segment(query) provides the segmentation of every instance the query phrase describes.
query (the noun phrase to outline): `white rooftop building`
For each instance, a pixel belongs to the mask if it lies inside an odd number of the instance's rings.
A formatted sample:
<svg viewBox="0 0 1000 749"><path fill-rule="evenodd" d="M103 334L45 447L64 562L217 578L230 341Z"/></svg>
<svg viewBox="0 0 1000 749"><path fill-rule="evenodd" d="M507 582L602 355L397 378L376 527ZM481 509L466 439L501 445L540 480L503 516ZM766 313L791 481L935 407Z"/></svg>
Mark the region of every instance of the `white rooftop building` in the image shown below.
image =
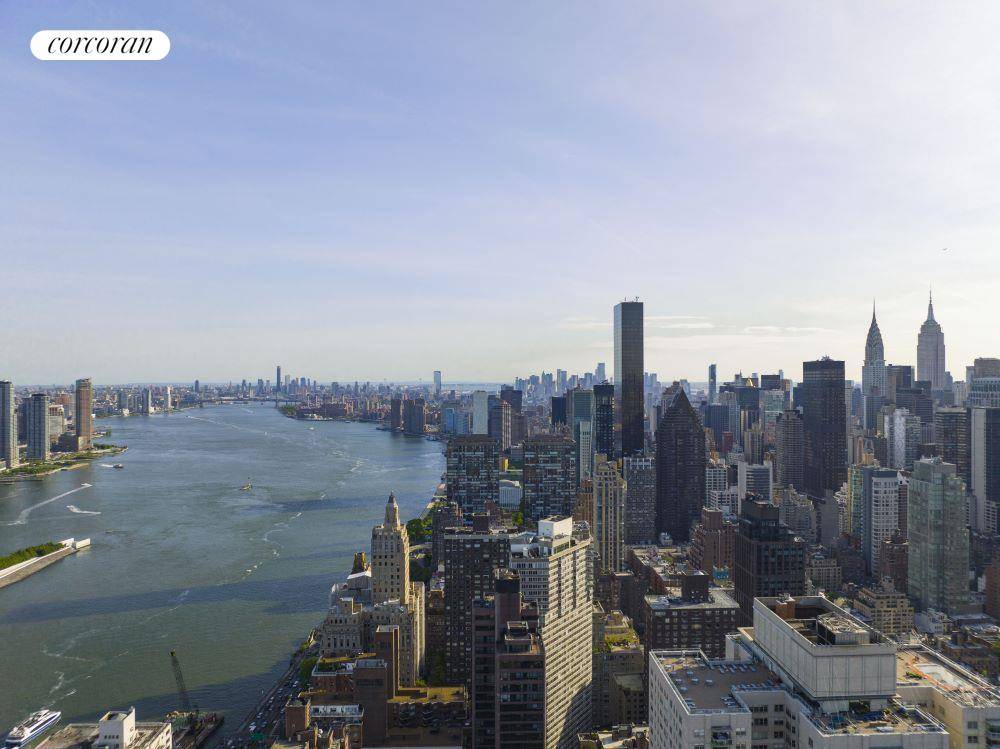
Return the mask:
<svg viewBox="0 0 1000 749"><path fill-rule="evenodd" d="M965 747L945 730L967 715L948 694L929 682L906 684L899 678L903 654L891 642L820 595L795 598L763 598L754 601L754 625L728 637L726 660L711 661L697 651L652 651L649 655L649 717L651 746L661 749L726 749L940 749ZM976 736L970 746L990 746L985 732L981 740ZM976 717L983 731L987 731L987 718ZM947 702L957 717L945 718ZM986 701L1000 709L1000 700L984 697ZM941 667L952 673L952 665Z"/></svg>

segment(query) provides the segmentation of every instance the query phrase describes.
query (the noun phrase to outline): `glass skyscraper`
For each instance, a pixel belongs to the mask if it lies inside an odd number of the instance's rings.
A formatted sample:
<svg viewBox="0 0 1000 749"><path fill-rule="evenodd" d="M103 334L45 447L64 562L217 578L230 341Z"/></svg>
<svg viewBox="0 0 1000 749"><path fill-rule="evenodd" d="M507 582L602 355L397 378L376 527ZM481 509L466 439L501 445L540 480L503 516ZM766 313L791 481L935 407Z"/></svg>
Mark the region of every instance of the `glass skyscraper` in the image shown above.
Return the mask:
<svg viewBox="0 0 1000 749"><path fill-rule="evenodd" d="M621 453L626 456L642 453L644 448L644 390L643 385L644 363L643 302L620 302L614 308L615 398L619 405L619 415L621 427Z"/></svg>

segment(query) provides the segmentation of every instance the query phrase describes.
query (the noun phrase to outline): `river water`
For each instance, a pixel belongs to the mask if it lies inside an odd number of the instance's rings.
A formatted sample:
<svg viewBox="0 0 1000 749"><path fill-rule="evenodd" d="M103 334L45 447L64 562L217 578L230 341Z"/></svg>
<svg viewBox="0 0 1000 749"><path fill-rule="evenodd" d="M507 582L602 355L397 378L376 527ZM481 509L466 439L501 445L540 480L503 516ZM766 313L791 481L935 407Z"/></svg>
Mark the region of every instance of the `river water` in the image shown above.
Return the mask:
<svg viewBox="0 0 1000 749"><path fill-rule="evenodd" d="M65 720L92 718L107 709L136 705L140 719L153 719L179 706L168 652L176 648L191 697L200 708L222 711L233 729L287 664L289 653L323 617L330 585L349 570L354 550L368 550L372 525L380 520L389 491L395 491L404 519L418 515L430 499L444 466L438 444L379 431L370 424L296 421L283 417L270 405L210 406L167 414L100 420L96 425L113 430L109 441L130 446L126 454L73 471L0 487L0 554L50 540L91 537L93 545L0 592L0 734L32 710L46 705L63 711ZM253 489L239 490L250 478Z"/></svg>

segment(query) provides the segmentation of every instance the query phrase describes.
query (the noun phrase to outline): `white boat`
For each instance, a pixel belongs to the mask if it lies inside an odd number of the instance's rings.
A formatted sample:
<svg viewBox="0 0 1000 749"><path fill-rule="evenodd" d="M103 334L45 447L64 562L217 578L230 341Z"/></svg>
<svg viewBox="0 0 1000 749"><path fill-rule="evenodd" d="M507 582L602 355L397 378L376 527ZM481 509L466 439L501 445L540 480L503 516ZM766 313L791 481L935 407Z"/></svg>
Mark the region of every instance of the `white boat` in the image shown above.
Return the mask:
<svg viewBox="0 0 1000 749"><path fill-rule="evenodd" d="M12 728L5 740L5 746L9 749L16 749L27 744L55 725L61 717L61 712L45 709L34 712L27 718Z"/></svg>

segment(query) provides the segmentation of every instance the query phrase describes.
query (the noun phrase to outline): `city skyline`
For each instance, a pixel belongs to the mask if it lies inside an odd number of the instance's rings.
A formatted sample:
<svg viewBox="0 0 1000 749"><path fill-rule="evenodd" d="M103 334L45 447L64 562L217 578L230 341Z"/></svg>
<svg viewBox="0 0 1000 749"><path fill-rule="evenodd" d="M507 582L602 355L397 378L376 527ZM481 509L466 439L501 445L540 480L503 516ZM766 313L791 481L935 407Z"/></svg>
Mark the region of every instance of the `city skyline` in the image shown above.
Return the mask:
<svg viewBox="0 0 1000 749"><path fill-rule="evenodd" d="M786 377L800 382L803 362L822 356L844 360L847 378L860 387L866 347L864 336L870 325L872 312L870 305L865 313L866 322L853 341L843 342L838 330L772 326L744 326L743 331L723 332L706 316L644 315L645 372L656 372L664 383L681 379L707 384L709 365L717 364L720 382L728 381L734 374L783 370ZM434 372L441 372L443 383L500 384L536 372L566 369L569 373L593 371L602 362L613 376L614 363L614 311L604 323L596 319L568 318L559 321L563 330L589 334L592 340L581 348L595 354L590 364L581 358L587 354L568 354L567 359L581 361L579 370L553 359L550 353L542 359L554 362L546 367L526 360L525 369L502 373L480 372L480 376L453 376L440 360L432 372L411 371L397 377L374 374L361 374L323 376L314 360L323 356L306 355L306 364L284 367L284 372L324 382L334 381L345 382L362 381L433 385ZM254 380L276 370L272 360L249 372L241 370L216 376L204 375L192 366L186 376L165 377L152 372L148 378L93 374L95 384L175 384L200 380L204 383L228 383L246 377ZM892 333L883 333L886 363L917 365L917 341L928 303L925 295L910 346L891 344ZM967 359L958 360L948 322L940 324L949 345L945 367L956 381L963 379L965 370L978 357L992 355L987 345L974 345ZM52 378L46 379L18 376L19 351L8 346L11 364L9 377L18 386L69 385L58 365L51 365ZM670 354L665 348L671 348L677 353L706 357L703 368L686 374L674 372L669 366ZM730 353L740 337L753 338L762 346L751 356L752 368ZM883 331L897 329L886 324L883 309L899 307L875 300L878 327ZM81 360L96 362L92 367L82 367L90 372L107 370L99 361L107 359L84 350ZM774 347L790 347L785 357L775 357ZM253 367L268 357L265 353L254 354ZM606 343L597 337L602 326L606 328ZM801 352L802 360L790 356L792 350ZM781 366L787 357L791 366ZM807 333L823 337L805 338ZM727 370L726 361L734 365Z"/></svg>
<svg viewBox="0 0 1000 749"><path fill-rule="evenodd" d="M477 381L559 366L577 371L611 359L607 308L626 297L646 301L646 370L692 379L716 361L723 376L773 365L795 373L802 362L824 354L848 361L848 377L859 380L863 337L875 296L888 361L911 361L931 284L953 373L996 340L990 316L981 314L1000 266L992 249L997 230L991 175L1000 158L992 72L1000 63L987 7L974 14L946 13L934 6L837 9L647 6L627 15L593 7L566 14L548 6L341 10L315 5L285 13L261 3L143 6L104 2L98 19L89 5L7 4L0 29L0 64L8 115L0 123L11 187L0 202L7 287L2 309L8 328L0 353L14 381L52 382L73 361L97 381L215 380L270 371L275 360L325 379L416 379L442 368L446 378ZM44 64L32 57L26 41L41 28L160 28L172 38L169 57L147 65Z"/></svg>

